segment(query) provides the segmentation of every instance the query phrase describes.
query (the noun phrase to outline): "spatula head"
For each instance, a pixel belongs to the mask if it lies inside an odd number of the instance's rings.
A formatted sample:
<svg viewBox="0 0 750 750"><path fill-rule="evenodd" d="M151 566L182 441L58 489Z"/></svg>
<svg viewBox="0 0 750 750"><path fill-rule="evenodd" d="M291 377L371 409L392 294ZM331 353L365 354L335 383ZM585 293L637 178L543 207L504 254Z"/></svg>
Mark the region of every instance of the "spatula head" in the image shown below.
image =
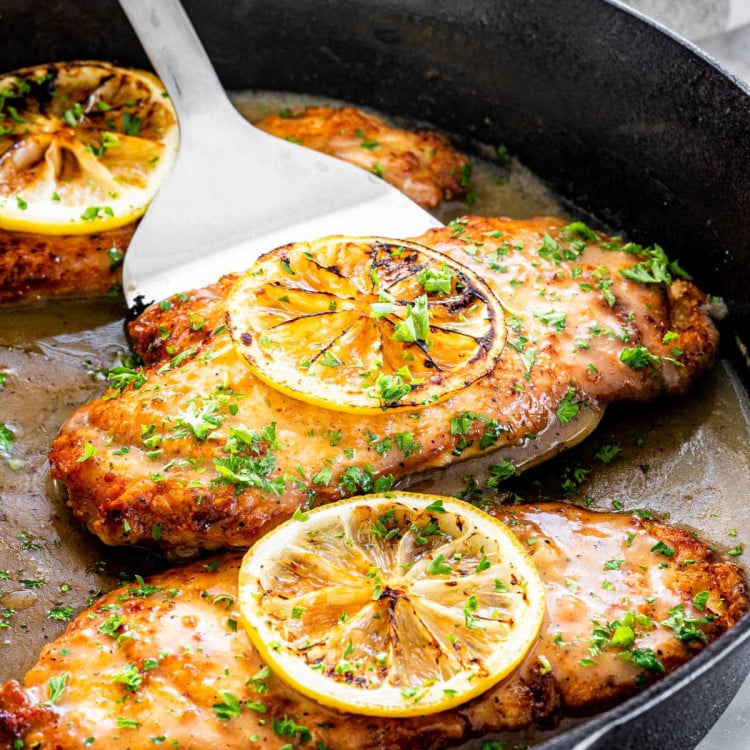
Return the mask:
<svg viewBox="0 0 750 750"><path fill-rule="evenodd" d="M175 167L139 225L126 255L123 278L128 305L159 300L171 294L210 283L225 273L244 270L262 253L289 242L313 239L333 234L374 235L401 238L415 236L440 222L378 177L342 161L269 136L233 114L234 123L223 128L223 138L200 144L183 138Z"/></svg>

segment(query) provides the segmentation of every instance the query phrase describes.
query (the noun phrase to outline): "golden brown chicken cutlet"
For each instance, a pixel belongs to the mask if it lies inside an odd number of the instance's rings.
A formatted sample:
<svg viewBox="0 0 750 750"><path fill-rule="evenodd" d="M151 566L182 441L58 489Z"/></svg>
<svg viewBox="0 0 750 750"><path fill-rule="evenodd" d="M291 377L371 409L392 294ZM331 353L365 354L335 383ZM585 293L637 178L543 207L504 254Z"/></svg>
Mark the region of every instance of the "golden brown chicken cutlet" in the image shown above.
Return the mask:
<svg viewBox="0 0 750 750"><path fill-rule="evenodd" d="M256 123L257 127L275 136L296 142L307 147L347 161L380 176L421 206L428 209L437 207L443 200L460 199L469 192L470 159L455 150L444 136L431 131L412 131L394 127L377 117L352 107L305 107L266 117Z"/></svg>
<svg viewBox="0 0 750 750"><path fill-rule="evenodd" d="M15 232L0 229L0 304L29 303L53 297L86 297L121 296L120 281L120 268L124 254L135 230L135 223L124 227L97 234L60 236Z"/></svg>
<svg viewBox="0 0 750 750"><path fill-rule="evenodd" d="M390 748L444 748L490 732L553 726L561 716L584 715L610 707L674 670L732 626L748 609L747 587L738 566L720 560L711 548L686 531L627 514L597 513L557 502L493 509L527 547L546 586L547 610L539 639L518 670L488 692L455 709L428 716L400 719L355 715L326 708L299 694L267 670L241 627L237 601L238 553L192 564L114 590L78 616L62 637L47 646L22 687L13 681L0 687L0 747L79 748L151 748L155 743L182 748L246 748L250 737L261 747ZM240 707L230 718L221 709L231 694Z"/></svg>
<svg viewBox="0 0 750 750"><path fill-rule="evenodd" d="M190 555L201 549L247 545L299 508L408 482L411 477L481 455L497 456L481 488L497 487L498 478L555 453L565 444L564 430L581 425L574 436L577 441L595 425L605 405L619 399L645 400L684 392L713 361L719 339L701 291L686 279L646 283L634 280L649 272L649 250L638 251L578 225L550 218L521 221L467 218L424 234L419 241L471 266L487 281L506 309L507 343L491 373L443 401L416 409L359 414L332 410L293 399L257 378L237 351L225 325L225 301L232 279L155 305L131 326L135 350L153 363L144 368L121 368L113 373L110 391L71 414L53 444L50 456L52 476L66 484L73 513L108 544L156 544L173 556Z"/></svg>

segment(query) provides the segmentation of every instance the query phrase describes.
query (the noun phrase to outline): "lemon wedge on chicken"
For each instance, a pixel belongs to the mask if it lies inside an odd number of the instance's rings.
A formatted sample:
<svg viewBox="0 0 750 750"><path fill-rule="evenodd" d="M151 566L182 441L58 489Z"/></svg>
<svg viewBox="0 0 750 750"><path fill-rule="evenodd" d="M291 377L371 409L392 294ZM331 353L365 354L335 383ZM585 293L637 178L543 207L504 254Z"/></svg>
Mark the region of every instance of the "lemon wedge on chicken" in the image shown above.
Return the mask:
<svg viewBox="0 0 750 750"><path fill-rule="evenodd" d="M333 236L284 246L265 254L237 280L227 300L228 321L234 343L255 374L271 387L307 403L352 413L369 413L397 409L417 409L443 400L493 371L505 344L506 330L503 306L490 287L471 269L441 253L414 242L376 237Z"/></svg>
<svg viewBox="0 0 750 750"><path fill-rule="evenodd" d="M239 603L249 636L270 668L284 681L325 706L375 716L409 716L438 712L460 704L492 687L521 662L538 636L545 608L544 586L525 549L505 525L470 504L451 498L403 492L349 498L296 516L262 538L246 553L239 575Z"/></svg>
<svg viewBox="0 0 750 750"><path fill-rule="evenodd" d="M0 229L56 235L85 234L105 231L129 224L141 216L173 164L179 142L176 115L160 81L150 73L96 61L41 64L0 76Z"/></svg>

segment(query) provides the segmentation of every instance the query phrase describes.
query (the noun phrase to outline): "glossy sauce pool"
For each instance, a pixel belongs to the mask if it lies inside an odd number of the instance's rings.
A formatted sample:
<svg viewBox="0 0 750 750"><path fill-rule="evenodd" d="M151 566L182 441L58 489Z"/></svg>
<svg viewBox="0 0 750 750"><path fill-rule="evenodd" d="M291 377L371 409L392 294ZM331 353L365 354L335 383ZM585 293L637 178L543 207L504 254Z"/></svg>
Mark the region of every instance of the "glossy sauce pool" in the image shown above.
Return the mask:
<svg viewBox="0 0 750 750"><path fill-rule="evenodd" d="M23 678L24 672L34 663L43 644L61 634L66 622L97 596L97 592L115 587L121 574L147 573L163 564L143 549L108 549L71 517L62 492L47 476L47 450L61 423L73 409L104 391L105 382L101 374L128 353L122 302L110 300L54 301L33 307L0 309L0 419L12 433L13 445L9 454L0 454L0 681ZM750 402L739 380L727 361L723 360L686 397L652 405L620 405L610 409L597 430L584 443L506 485L501 496L530 500L563 498L604 510L648 509L661 520L693 529L723 551L748 549L732 559L742 564L750 553ZM472 183L478 199L471 207L455 202L444 205L437 215L443 222L465 213L527 217L543 214L569 214L541 183L515 161L504 167L476 166ZM429 477L418 487L451 495L466 490L471 464L458 465L455 470ZM300 103L299 97L261 98L243 94L235 98L240 109L251 118ZM617 452L612 446L622 449L617 458L605 464L606 453ZM665 248L676 257L677 249Z"/></svg>

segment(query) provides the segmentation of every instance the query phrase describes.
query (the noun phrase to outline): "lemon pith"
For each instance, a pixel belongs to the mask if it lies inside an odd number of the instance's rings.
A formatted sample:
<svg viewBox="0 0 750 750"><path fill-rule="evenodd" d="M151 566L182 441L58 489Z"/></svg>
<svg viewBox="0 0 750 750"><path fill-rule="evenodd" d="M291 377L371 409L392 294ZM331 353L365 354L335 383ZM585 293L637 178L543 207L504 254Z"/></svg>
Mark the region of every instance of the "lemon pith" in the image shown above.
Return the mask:
<svg viewBox="0 0 750 750"><path fill-rule="evenodd" d="M332 237L284 246L266 254L238 279L227 300L228 320L234 343L257 376L281 392L309 403L347 412L370 413L391 409L418 408L441 401L492 371L505 345L505 327L503 307L490 288L471 269L440 253L413 242L376 237Z"/></svg>
<svg viewBox="0 0 750 750"><path fill-rule="evenodd" d="M175 114L159 80L150 73L96 61L80 61L33 66L0 76L0 229L47 234L89 234L128 225L142 215L170 169L177 152L178 130Z"/></svg>
<svg viewBox="0 0 750 750"><path fill-rule="evenodd" d="M249 636L273 671L297 690L321 703L343 710L378 716L407 716L432 713L454 707L489 689L517 666L536 640L544 612L544 588L536 569L517 539L503 524L467 503L450 498L410 493L391 493L353 498L322 507L282 525L254 545L244 558L239 578L240 606Z"/></svg>

